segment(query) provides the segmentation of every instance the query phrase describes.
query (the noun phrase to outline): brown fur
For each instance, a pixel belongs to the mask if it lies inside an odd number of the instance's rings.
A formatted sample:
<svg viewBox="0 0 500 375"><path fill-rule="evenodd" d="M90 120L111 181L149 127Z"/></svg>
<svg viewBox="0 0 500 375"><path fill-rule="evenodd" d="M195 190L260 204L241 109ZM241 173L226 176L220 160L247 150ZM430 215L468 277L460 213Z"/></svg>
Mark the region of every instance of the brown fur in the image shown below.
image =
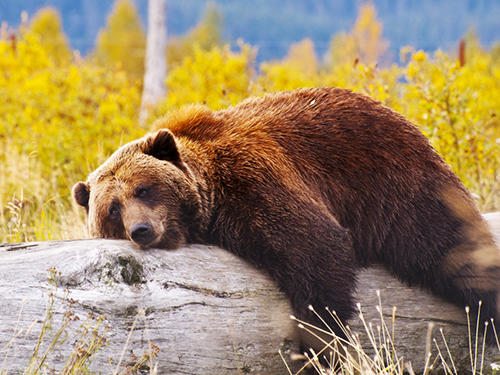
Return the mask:
<svg viewBox="0 0 500 375"><path fill-rule="evenodd" d="M469 193L416 127L400 115L365 96L335 88L322 88L272 94L249 100L223 111L213 112L201 106L189 106L159 119L154 126L159 130L121 148L84 182L77 183L73 190L76 201L87 209L89 234L94 237L130 238L140 247L177 248L185 243L215 244L249 260L272 275L288 295L299 317L318 323L307 307L312 304L331 326L337 328L323 307L334 309L344 322L354 313L353 294L357 269L380 261L397 276L411 285L419 285L456 304L474 307L482 300L484 317L498 318L500 256L488 227L475 206Z"/></svg>

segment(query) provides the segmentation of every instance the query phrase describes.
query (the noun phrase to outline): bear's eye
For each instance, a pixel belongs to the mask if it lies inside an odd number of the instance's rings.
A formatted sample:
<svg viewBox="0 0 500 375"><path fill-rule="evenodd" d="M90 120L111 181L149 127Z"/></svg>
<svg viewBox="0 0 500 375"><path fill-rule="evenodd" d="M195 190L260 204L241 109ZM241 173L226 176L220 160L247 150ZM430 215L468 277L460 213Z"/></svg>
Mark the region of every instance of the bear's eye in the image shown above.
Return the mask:
<svg viewBox="0 0 500 375"><path fill-rule="evenodd" d="M114 219L118 217L119 215L119 211L117 207L115 206L110 206L108 210L109 216Z"/></svg>
<svg viewBox="0 0 500 375"><path fill-rule="evenodd" d="M145 197L148 193L148 189L146 188L140 188L138 191L137 196L140 197Z"/></svg>

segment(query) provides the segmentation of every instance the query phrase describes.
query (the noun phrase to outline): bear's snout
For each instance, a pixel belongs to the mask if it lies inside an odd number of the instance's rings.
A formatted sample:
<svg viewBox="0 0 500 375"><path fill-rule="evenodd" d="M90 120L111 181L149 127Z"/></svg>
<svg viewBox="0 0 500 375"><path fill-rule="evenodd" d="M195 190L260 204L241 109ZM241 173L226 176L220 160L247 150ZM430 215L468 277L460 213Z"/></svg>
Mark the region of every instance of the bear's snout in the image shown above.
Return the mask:
<svg viewBox="0 0 500 375"><path fill-rule="evenodd" d="M150 224L141 222L140 223L136 223L131 226L130 231L130 236L133 242L134 242L140 246L145 246L149 244L152 240L152 229Z"/></svg>

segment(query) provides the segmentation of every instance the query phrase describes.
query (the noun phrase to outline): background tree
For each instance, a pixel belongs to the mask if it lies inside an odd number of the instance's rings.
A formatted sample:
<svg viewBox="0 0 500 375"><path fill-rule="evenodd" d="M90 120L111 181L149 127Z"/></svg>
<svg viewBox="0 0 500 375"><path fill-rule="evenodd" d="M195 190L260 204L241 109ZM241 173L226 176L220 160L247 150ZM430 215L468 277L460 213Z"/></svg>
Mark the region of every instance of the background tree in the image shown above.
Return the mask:
<svg viewBox="0 0 500 375"><path fill-rule="evenodd" d="M260 67L261 73L259 80L260 85L270 91L281 90L292 90L301 87L310 87L320 85L318 71L318 66L314 43L311 39L306 38L300 42L292 44L288 50L286 57L281 61L274 61L262 63Z"/></svg>
<svg viewBox="0 0 500 375"><path fill-rule="evenodd" d="M374 4L369 2L360 6L355 24L349 33L341 33L337 34L333 37L327 58L332 65L339 65L339 64L359 62L365 64L376 62L388 51L389 42L382 37L383 27L382 23L377 20L377 14Z"/></svg>
<svg viewBox="0 0 500 375"><path fill-rule="evenodd" d="M485 49L483 48L479 39L475 28L471 27L466 33L463 38L465 45L465 63L473 63L479 58L486 53Z"/></svg>
<svg viewBox="0 0 500 375"><path fill-rule="evenodd" d="M50 59L57 63L63 63L68 61L71 59L72 55L67 38L63 31L61 18L59 13L55 8L47 7L39 10L34 16L29 27L31 33L37 37L41 46L45 51Z"/></svg>
<svg viewBox="0 0 500 375"><path fill-rule="evenodd" d="M184 36L174 36L170 38L167 47L167 61L170 66L182 63L187 56L194 57L196 48L204 51L208 51L215 47L221 47L223 43L222 38L222 15L217 8L215 4L210 2L207 5L206 11L201 21Z"/></svg>
<svg viewBox="0 0 500 375"><path fill-rule="evenodd" d="M166 82L168 95L165 99L157 108L156 116L190 103L202 103L213 109L219 109L236 104L254 93L255 86L253 83L255 79L255 61L256 49L248 45L240 44L240 52L232 52L229 45L219 47L215 46L206 52L198 45L194 45L194 57L189 56L184 59L182 63L172 68L169 72Z"/></svg>
<svg viewBox="0 0 500 375"><path fill-rule="evenodd" d="M94 56L99 63L103 65L114 64L120 64L126 72L135 78L142 78L144 74L144 65L146 46L146 37L134 3L130 0L116 0L112 11L107 20L105 29L101 29L97 38Z"/></svg>
<svg viewBox="0 0 500 375"><path fill-rule="evenodd" d="M286 57L285 62L299 71L307 77L310 78L314 77L317 73L318 66L314 43L311 39L307 38L299 42L292 44L289 49Z"/></svg>
<svg viewBox="0 0 500 375"><path fill-rule="evenodd" d="M161 98L165 96L166 92L164 83L166 78L166 56L164 52L166 45L166 0L149 0L148 7L148 30L146 55L144 83L139 120L140 124L144 124L149 114L150 108L154 107Z"/></svg>
<svg viewBox="0 0 500 375"><path fill-rule="evenodd" d="M491 52L492 58L495 65L500 66L500 42L496 42L492 47Z"/></svg>

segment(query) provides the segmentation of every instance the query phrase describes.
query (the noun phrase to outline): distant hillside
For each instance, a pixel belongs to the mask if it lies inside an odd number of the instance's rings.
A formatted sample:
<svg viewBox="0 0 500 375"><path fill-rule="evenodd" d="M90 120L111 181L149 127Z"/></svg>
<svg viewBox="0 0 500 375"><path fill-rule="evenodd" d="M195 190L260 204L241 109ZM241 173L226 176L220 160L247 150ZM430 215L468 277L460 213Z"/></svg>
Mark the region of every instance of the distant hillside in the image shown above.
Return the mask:
<svg viewBox="0 0 500 375"><path fill-rule="evenodd" d="M218 0L214 2L224 18L223 33L224 39L233 44L241 37L245 42L259 46L258 61L282 58L292 43L308 37L314 41L319 57L328 49L332 35L340 31L347 31L354 22L359 4L365 1L359 0ZM396 57L401 46L410 45L430 51L440 47L446 50L455 48L458 41L470 27L475 28L482 44L487 47L500 40L500 0L373 0L378 12L378 16L384 25L384 37L389 40L391 53ZM72 47L86 54L92 50L99 29L104 26L106 18L112 8L113 0L18 0L0 2L0 19L14 26L19 24L21 11L26 10L31 17L40 7L53 6L61 12L65 31L70 39ZM168 34L181 35L195 25L203 14L207 0L169 0L168 5ZM146 25L147 0L134 0Z"/></svg>

